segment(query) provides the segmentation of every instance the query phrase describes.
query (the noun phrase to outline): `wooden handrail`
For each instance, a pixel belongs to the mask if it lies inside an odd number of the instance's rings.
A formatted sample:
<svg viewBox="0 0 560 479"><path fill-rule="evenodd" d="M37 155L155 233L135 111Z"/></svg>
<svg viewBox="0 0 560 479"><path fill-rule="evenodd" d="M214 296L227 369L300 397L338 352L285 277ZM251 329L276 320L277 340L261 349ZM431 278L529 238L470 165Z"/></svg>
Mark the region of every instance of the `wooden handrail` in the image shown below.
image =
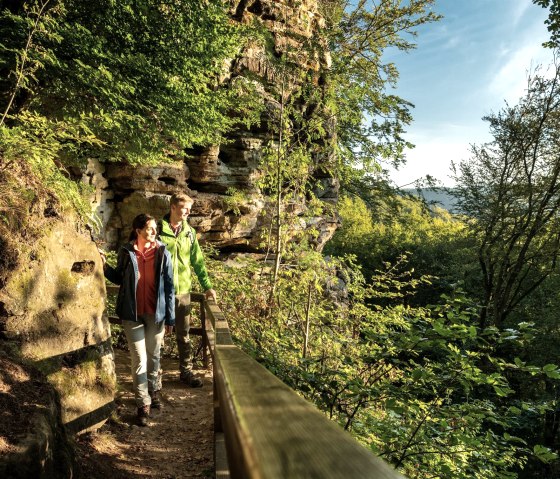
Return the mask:
<svg viewBox="0 0 560 479"><path fill-rule="evenodd" d="M201 302L206 335L213 362L216 445L216 478L226 477L258 479L337 478L353 478L400 479L404 477L360 444L345 431L253 359L233 344L227 321L215 302L205 300L204 295L192 293L191 300ZM227 466L222 465L219 460L224 455L220 449L224 443L227 455Z"/></svg>

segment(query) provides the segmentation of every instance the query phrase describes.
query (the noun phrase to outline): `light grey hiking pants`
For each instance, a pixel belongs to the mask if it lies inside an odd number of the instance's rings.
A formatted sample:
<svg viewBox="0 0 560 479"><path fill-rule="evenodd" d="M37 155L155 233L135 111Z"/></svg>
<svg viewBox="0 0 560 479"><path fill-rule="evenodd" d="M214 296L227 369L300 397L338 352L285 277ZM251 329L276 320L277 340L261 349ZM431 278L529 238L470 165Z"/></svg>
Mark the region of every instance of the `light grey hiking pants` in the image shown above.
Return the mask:
<svg viewBox="0 0 560 479"><path fill-rule="evenodd" d="M175 295L175 310L176 320L175 327L179 358L179 366L181 377L185 377L191 373L193 366L193 354L192 345L189 334L191 317L191 309L190 294Z"/></svg>
<svg viewBox="0 0 560 479"><path fill-rule="evenodd" d="M137 407L151 404L151 399L148 392L160 390L161 386L158 376L160 368L160 353L165 330L163 321L156 324L155 319L153 314L146 314L139 317L139 322L122 320L122 324L127 340L130 353L131 363L131 371L133 382L133 389Z"/></svg>

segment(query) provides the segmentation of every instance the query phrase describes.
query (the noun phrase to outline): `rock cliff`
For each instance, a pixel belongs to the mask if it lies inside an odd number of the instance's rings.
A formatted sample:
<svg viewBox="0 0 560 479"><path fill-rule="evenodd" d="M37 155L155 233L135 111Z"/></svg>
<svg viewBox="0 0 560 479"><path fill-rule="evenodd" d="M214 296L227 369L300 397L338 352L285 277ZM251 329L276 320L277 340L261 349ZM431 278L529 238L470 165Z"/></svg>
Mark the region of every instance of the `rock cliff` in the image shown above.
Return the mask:
<svg viewBox="0 0 560 479"><path fill-rule="evenodd" d="M272 200L258 187L263 150L273 135L265 117L260 124L248 129L239 129L232 133L223 144L186 151L185 157L156 167L134 167L116 163L101 164L92 159L82 179L96 189L92 200L100 220L101 238L113 248L128 236L132 218L140 212L148 212L158 217L168 211L168 198L175 191L185 191L196 200L190 219L191 223L197 230L202 242L208 241L223 252L259 252L262 233L270 224ZM298 44L318 34L324 25L315 0L294 1L242 0L232 2L232 16L236 21L249 23L255 20L261 22L272 35L274 56L290 55L298 49ZM262 45L250 44L245 49L241 57L232 60L222 81L229 81L243 75L258 79L261 99L266 106L264 110L277 108L274 92L278 90L278 71L271 67ZM319 251L336 230L337 218L310 215L305 206L298 208L299 228L314 227L319 233L314 242ZM303 70L315 72L315 81L320 82L321 72L331 64L328 52L320 48L297 57L297 61ZM322 202L336 202L339 184L322 168L316 168L313 174L316 185L315 192ZM241 194L233 208L228 194L233 189Z"/></svg>
<svg viewBox="0 0 560 479"><path fill-rule="evenodd" d="M54 198L48 195L21 164L0 172L0 187L4 192L27 191L27 196L12 195L14 211L5 210L0 228L0 241L2 248L0 267L0 406L2 413L2 427L0 431L0 477L70 477L72 465L66 434L85 430L103 422L112 409L116 385L109 324L105 312L105 285L100 257L89 233L79 227L76 218L69 212L64 212Z"/></svg>

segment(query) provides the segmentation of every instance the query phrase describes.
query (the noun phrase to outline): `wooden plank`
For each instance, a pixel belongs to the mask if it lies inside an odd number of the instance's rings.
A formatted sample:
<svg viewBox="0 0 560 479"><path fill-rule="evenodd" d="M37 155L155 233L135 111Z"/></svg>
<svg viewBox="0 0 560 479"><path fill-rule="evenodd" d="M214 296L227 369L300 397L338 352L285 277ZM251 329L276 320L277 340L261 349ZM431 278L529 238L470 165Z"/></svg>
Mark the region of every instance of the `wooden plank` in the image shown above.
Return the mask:
<svg viewBox="0 0 560 479"><path fill-rule="evenodd" d="M207 317L205 318L206 326L205 330L206 338L211 357L214 358L215 344L215 336L213 328L213 324L211 322L210 318Z"/></svg>
<svg viewBox="0 0 560 479"><path fill-rule="evenodd" d="M119 294L118 293L120 286L111 284L111 285L106 284L106 291L108 295L117 294Z"/></svg>
<svg viewBox="0 0 560 479"><path fill-rule="evenodd" d="M205 300L205 295L202 293L195 292L191 292L191 302L195 301L201 303Z"/></svg>
<svg viewBox="0 0 560 479"><path fill-rule="evenodd" d="M200 308L200 318L201 330L202 344L203 362L204 368L208 368L209 364L208 349L209 345L208 341L208 337L206 333L206 313L205 309L202 305Z"/></svg>
<svg viewBox="0 0 560 479"><path fill-rule="evenodd" d="M303 478L327 479L332 478L358 478L395 479L403 477L353 438L339 426L328 419L311 404L302 398L262 366L236 347L228 346L217 346L215 352L217 373L214 378L220 399L220 409L226 440L231 476L237 478L245 477L258 479Z"/></svg>
<svg viewBox="0 0 560 479"><path fill-rule="evenodd" d="M206 314L210 321L213 327L215 345L232 345L234 344L230 333L229 326L222 312L214 301L205 301L204 306Z"/></svg>

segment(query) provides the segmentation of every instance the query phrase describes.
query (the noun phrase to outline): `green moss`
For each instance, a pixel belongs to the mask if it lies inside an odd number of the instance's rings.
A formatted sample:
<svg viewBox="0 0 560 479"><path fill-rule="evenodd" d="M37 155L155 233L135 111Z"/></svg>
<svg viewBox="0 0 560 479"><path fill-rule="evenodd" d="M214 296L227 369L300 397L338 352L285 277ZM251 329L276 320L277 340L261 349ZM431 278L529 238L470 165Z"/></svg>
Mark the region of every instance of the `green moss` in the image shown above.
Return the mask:
<svg viewBox="0 0 560 479"><path fill-rule="evenodd" d="M34 281L33 275L31 271L24 271L17 275L14 275L10 286L13 291L22 299L28 298L31 292L33 287Z"/></svg>
<svg viewBox="0 0 560 479"><path fill-rule="evenodd" d="M77 364L73 367L60 369L48 375L48 380L59 392L63 396L73 395L81 390L87 390L100 389L111 392L116 390L116 378L102 369L98 351L88 351L84 358Z"/></svg>
<svg viewBox="0 0 560 479"><path fill-rule="evenodd" d="M75 298L77 294L77 279L72 275L70 271L64 270L60 270L57 279L56 285L55 298L58 303L64 303L71 300Z"/></svg>
<svg viewBox="0 0 560 479"><path fill-rule="evenodd" d="M76 384L74 380L74 375L71 370L63 369L49 375L48 378L49 381L57 390L63 397L70 395L77 389Z"/></svg>
<svg viewBox="0 0 560 479"><path fill-rule="evenodd" d="M65 368L53 373L48 376L49 382L54 385L62 396L66 396L71 395L82 389L92 389L96 386L97 380L97 365L95 361L88 361L73 368Z"/></svg>
<svg viewBox="0 0 560 479"><path fill-rule="evenodd" d="M34 260L39 261L46 259L52 255L52 251L49 251L43 243L39 243L33 250L30 254ZM46 238L50 236L53 230L52 226L44 229L44 237Z"/></svg>
<svg viewBox="0 0 560 479"><path fill-rule="evenodd" d="M107 391L113 392L117 390L117 385L116 376L108 374L105 370L100 370L98 373L98 386Z"/></svg>

